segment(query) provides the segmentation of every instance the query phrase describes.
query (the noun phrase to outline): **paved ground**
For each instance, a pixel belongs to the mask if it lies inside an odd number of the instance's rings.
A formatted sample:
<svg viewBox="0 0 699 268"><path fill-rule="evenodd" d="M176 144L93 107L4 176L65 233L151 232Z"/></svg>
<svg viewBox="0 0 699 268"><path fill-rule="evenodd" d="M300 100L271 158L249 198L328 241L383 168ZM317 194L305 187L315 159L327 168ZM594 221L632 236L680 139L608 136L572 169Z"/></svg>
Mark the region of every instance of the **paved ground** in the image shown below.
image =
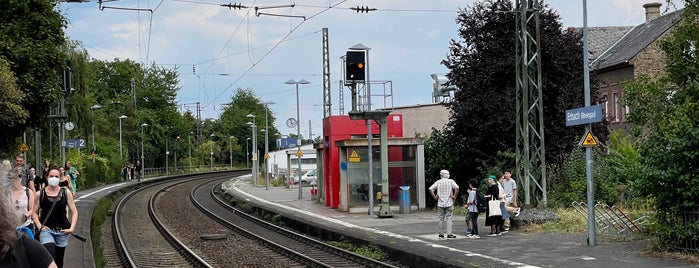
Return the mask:
<svg viewBox="0 0 699 268"><path fill-rule="evenodd" d="M462 216L455 217L454 228L457 239L438 240L436 228L436 212L428 211L419 211L408 214L394 214L393 218L378 219L365 213L353 214L338 211L312 200L306 188L303 200L298 200L298 189L291 189L280 187L273 187L267 190L262 186L253 188L247 180L234 179L225 187L231 193L258 205L285 215L306 221L307 224L337 231L348 235L361 237L367 241L394 248L404 254L414 254L416 258L441 259L443 266L518 267L697 267L699 266L679 261L658 259L645 256L641 254L646 241L619 242L607 241L598 236L598 246L592 247L586 245L586 234L550 233L522 233L515 230L500 237L484 237L477 240L465 238L465 224ZM479 226L483 235L489 232L481 217Z"/></svg>

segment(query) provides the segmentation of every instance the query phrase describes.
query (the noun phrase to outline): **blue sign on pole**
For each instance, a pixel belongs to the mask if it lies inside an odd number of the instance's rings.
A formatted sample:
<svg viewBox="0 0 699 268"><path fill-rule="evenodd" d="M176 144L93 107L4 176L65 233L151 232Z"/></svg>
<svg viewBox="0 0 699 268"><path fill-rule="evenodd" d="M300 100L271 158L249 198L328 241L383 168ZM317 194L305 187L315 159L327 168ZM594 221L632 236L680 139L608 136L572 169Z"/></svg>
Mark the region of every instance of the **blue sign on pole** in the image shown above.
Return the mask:
<svg viewBox="0 0 699 268"><path fill-rule="evenodd" d="M66 139L66 148L72 149L73 148L83 149L86 148L86 141L83 139Z"/></svg>
<svg viewBox="0 0 699 268"><path fill-rule="evenodd" d="M570 110L566 110L566 126L571 126L591 123L602 122L602 111L600 105L593 105L595 106L590 106L572 109Z"/></svg>

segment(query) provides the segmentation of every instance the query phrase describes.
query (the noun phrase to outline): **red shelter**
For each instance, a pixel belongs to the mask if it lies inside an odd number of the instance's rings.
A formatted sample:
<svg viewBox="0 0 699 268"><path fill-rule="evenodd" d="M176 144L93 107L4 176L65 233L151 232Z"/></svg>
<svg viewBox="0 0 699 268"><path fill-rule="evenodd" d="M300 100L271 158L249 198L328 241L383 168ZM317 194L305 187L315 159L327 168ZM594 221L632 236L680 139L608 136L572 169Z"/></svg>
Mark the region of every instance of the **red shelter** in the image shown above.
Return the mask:
<svg viewBox="0 0 699 268"><path fill-rule="evenodd" d="M366 120L351 120L348 115L339 115L337 116L330 116L323 119L323 173L323 179L325 204L334 208L339 207L340 195L340 177L339 152L335 142L352 138L366 138L367 132ZM387 125L388 138L399 138L403 137L403 119L401 114L389 114L386 119ZM378 124L372 120L372 137L379 140L380 129ZM379 158L379 154L373 157Z"/></svg>

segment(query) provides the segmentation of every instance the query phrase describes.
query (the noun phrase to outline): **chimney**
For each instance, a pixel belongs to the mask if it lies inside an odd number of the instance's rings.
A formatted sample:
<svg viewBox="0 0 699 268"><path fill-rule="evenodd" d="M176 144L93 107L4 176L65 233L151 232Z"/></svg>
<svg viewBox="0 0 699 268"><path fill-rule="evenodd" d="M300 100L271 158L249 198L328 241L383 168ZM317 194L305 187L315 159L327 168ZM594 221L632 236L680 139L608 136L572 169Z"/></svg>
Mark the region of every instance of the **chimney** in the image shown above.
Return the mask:
<svg viewBox="0 0 699 268"><path fill-rule="evenodd" d="M649 3L642 5L645 10L646 22L647 22L655 18L660 17L660 8L663 4L657 2L653 3Z"/></svg>

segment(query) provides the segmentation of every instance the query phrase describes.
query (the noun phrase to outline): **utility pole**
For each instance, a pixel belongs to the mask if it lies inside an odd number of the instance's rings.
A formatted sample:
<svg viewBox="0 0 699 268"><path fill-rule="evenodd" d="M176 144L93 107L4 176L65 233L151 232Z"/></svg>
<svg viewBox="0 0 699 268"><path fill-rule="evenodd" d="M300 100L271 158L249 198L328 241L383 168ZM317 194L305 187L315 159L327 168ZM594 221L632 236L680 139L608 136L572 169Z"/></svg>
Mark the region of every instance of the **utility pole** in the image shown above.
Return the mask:
<svg viewBox="0 0 699 268"><path fill-rule="evenodd" d="M543 102L541 64L539 9L538 0L516 0L516 69L516 177L524 182L525 204L531 204L531 182L535 183L536 187L542 192L542 204L546 207L547 201L545 152L544 141Z"/></svg>

